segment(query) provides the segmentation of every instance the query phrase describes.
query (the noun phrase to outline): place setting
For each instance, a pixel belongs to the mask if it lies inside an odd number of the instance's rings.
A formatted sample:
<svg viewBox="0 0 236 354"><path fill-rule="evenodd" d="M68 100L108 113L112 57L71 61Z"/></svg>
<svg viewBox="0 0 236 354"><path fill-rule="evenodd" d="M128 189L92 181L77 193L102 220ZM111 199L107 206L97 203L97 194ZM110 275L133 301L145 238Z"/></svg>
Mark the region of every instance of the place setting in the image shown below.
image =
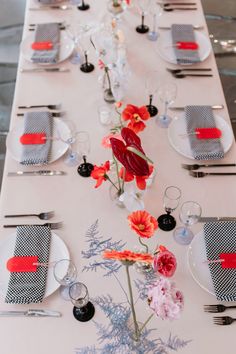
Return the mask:
<svg viewBox="0 0 236 354"><path fill-rule="evenodd" d="M66 72L70 70L68 69L52 67L56 64L59 64L69 58L72 54L74 50L74 43L66 31L62 30L67 28L64 23L44 23L42 24L33 24L30 27L31 32L25 37L21 44L20 50L25 60L29 62L40 66L38 71L38 68L22 68L21 72L33 71L38 72L44 71L53 72Z"/></svg>
<svg viewBox="0 0 236 354"><path fill-rule="evenodd" d="M168 130L168 138L171 146L181 155L190 159L201 160L212 160L223 159L225 155L230 149L234 140L231 126L225 121L225 119L214 112L211 106L197 105L190 105L183 108L184 112L177 117L173 118ZM189 173L194 177L201 177L199 171L194 172L193 169L189 169ZM173 111L176 107L172 107Z"/></svg>
<svg viewBox="0 0 236 354"><path fill-rule="evenodd" d="M170 26L170 30L165 30L160 32L160 37L157 43L156 49L159 56L166 61L172 64L185 65L191 65L196 64L202 62L207 59L211 52L211 45L209 40L204 34L197 30L195 30L193 25L187 24L173 24Z"/></svg>

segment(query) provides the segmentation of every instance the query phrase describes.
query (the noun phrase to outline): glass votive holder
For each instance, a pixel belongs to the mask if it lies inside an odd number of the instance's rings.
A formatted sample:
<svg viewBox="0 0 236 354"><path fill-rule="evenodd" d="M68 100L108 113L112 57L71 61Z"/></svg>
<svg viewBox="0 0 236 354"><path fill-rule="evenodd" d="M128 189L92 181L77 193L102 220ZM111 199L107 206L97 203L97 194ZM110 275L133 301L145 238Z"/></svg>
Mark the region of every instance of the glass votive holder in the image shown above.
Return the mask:
<svg viewBox="0 0 236 354"><path fill-rule="evenodd" d="M102 105L99 105L98 110L99 120L102 125L110 125L112 121L112 113L111 108L104 104L100 104Z"/></svg>

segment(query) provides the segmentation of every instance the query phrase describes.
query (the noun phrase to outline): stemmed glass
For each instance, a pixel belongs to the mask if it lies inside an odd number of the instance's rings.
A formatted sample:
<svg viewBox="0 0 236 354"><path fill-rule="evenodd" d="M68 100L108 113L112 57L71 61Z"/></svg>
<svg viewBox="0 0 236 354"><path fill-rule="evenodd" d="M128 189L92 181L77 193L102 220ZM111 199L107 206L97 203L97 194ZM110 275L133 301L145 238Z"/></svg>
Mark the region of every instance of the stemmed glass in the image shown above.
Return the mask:
<svg viewBox="0 0 236 354"><path fill-rule="evenodd" d="M149 104L147 105L146 106L148 110L151 117L154 117L156 114L157 116L158 111L157 107L152 104L153 98L153 97L156 93L158 89L158 87L159 73L156 71L149 71L151 72L147 73L146 80L145 84L147 93L149 97Z"/></svg>
<svg viewBox="0 0 236 354"><path fill-rule="evenodd" d="M95 67L94 66L93 64L88 61L88 57L89 51L91 47L92 43L91 42L90 34L86 33L82 28L78 38L79 42L79 45L84 55L84 58L85 62L80 66L80 70L85 73L89 73L93 71Z"/></svg>
<svg viewBox="0 0 236 354"><path fill-rule="evenodd" d="M157 125L161 127L162 128L167 128L171 122L171 118L167 113L169 107L175 100L177 93L177 87L175 83L171 82L166 82L160 86L158 90L158 93L161 101L164 102L164 114L157 117Z"/></svg>
<svg viewBox="0 0 236 354"><path fill-rule="evenodd" d="M77 8L82 11L85 11L89 9L90 7L90 5L86 4L85 4L84 0L81 1L81 6L80 4Z"/></svg>
<svg viewBox="0 0 236 354"><path fill-rule="evenodd" d="M149 8L151 4L151 0L137 0L137 5L138 9L141 14L141 25L137 26L136 29L137 32L143 34L148 32L149 31L149 27L148 26L144 24L144 19L146 14L147 15Z"/></svg>
<svg viewBox="0 0 236 354"><path fill-rule="evenodd" d="M80 155L84 162L81 164L79 166L77 170L81 177L90 177L92 171L94 166L86 161L88 155L90 151L90 141L88 132L84 131L79 131L81 132L77 132L77 140L78 150Z"/></svg>
<svg viewBox="0 0 236 354"><path fill-rule="evenodd" d="M174 186L170 186L165 189L163 200L163 203L165 208L166 214L162 214L162 215L158 217L158 225L160 229L166 231L170 231L174 229L176 225L176 221L174 217L170 214L178 207L181 195L181 191L178 187Z"/></svg>
<svg viewBox="0 0 236 354"><path fill-rule="evenodd" d="M76 267L72 261L68 259L62 259L55 263L54 266L53 271L54 277L59 284L61 285L60 292L61 295L64 300L70 300L69 293L69 288L72 283L76 280L77 275L77 271Z"/></svg>
<svg viewBox="0 0 236 354"><path fill-rule="evenodd" d="M77 321L85 322L89 321L93 317L95 313L95 309L93 304L89 301L89 295L87 287L83 283L79 282L75 282L77 283L72 284L69 289L69 294L71 302L74 304L73 313L73 314Z"/></svg>
<svg viewBox="0 0 236 354"><path fill-rule="evenodd" d="M193 201L188 201L184 203L183 203L181 207L180 214L179 216L180 220L185 226L179 227L174 231L174 235L173 235L176 242L182 245L189 245L192 240L194 236L193 232L188 227L196 223L197 223L201 215L202 210L200 205L197 203Z"/></svg>
<svg viewBox="0 0 236 354"><path fill-rule="evenodd" d="M156 41L159 35L158 31L157 33L157 28L158 18L162 15L163 11L163 9L160 5L156 3L156 0L152 0L151 6L149 11L152 18L152 28L149 32L148 31L147 38L152 41Z"/></svg>

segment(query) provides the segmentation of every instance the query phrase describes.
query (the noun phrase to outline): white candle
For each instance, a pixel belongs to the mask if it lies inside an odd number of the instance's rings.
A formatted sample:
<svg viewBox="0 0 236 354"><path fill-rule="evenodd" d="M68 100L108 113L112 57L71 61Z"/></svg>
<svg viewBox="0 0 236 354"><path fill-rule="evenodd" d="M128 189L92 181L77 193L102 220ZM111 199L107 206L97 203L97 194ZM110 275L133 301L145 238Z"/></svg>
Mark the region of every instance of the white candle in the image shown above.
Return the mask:
<svg viewBox="0 0 236 354"><path fill-rule="evenodd" d="M110 109L104 106L99 108L99 116L101 124L106 125L110 124L111 122L111 113Z"/></svg>

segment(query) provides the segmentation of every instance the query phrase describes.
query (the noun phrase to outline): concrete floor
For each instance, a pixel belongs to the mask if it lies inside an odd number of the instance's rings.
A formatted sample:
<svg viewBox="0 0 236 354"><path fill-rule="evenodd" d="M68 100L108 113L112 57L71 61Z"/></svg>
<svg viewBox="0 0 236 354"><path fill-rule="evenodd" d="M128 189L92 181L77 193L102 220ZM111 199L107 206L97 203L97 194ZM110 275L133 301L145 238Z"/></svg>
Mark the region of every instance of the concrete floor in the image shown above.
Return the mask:
<svg viewBox="0 0 236 354"><path fill-rule="evenodd" d="M2 130L4 132L8 130L12 102L14 91L14 83L16 75L18 54L18 50L22 33L22 25L24 21L24 12L26 0L0 0L0 93L0 185L1 181L5 155L5 136L1 134ZM215 43L217 39L236 39L236 2L235 0L202 0L202 2L208 25L210 34L212 34L212 42L219 70L221 74L221 78L231 119L235 119L235 123L232 122L235 135L236 137L236 44L235 47L235 53L226 53L218 43ZM230 16L235 17L235 19L221 19L216 17L219 16Z"/></svg>

